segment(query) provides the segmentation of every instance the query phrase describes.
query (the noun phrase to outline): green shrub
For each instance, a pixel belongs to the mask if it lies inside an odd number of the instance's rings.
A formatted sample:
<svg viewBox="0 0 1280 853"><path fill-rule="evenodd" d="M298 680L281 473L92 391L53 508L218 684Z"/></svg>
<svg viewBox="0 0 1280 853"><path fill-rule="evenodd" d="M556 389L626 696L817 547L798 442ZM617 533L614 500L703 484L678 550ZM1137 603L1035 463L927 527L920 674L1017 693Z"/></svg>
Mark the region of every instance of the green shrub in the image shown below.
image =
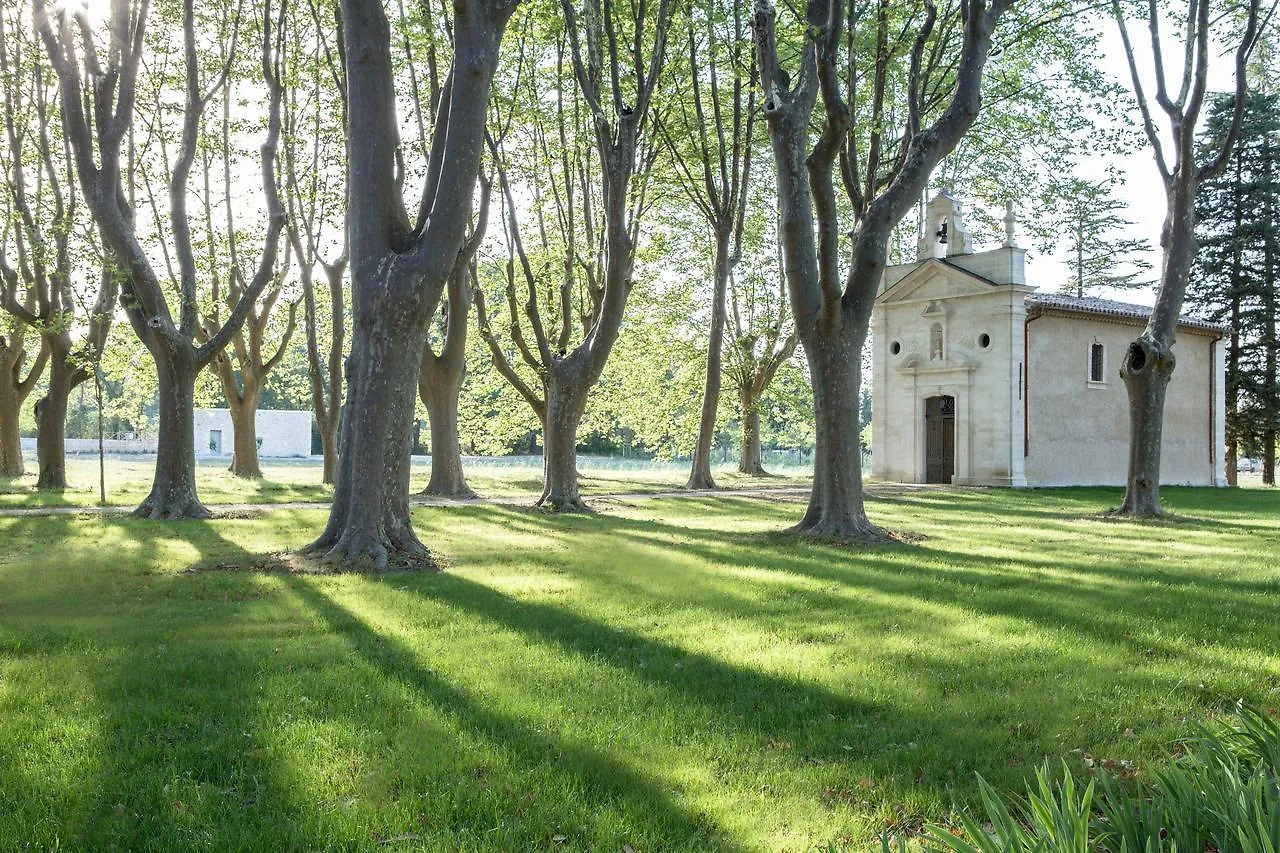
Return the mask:
<svg viewBox="0 0 1280 853"><path fill-rule="evenodd" d="M1241 706L1234 715L1209 727L1198 726L1194 734L1181 742L1181 753L1151 772L1142 783L1101 769L1083 787L1063 762L1059 772L1047 764L1037 771L1034 784L1028 784L1025 796L1002 796L980 777L982 816L962 815L963 835L931 826L923 843L926 850L942 853L1084 853L1154 853L1213 850L1246 853L1278 853L1280 849L1280 723L1269 714Z"/></svg>

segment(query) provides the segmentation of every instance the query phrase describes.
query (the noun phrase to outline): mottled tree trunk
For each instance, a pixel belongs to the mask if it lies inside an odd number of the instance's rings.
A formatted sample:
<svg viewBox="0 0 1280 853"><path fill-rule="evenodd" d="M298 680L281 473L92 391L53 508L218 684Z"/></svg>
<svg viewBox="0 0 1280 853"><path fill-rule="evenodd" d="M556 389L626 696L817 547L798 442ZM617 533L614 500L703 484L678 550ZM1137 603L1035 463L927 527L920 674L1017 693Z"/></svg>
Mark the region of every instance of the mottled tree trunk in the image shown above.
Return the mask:
<svg viewBox="0 0 1280 853"><path fill-rule="evenodd" d="M556 512L588 512L579 492L576 458L577 431L585 409L586 397L590 384L561 367L566 363L560 362L549 372L546 387L546 415L544 423L544 489L537 505Z"/></svg>
<svg viewBox="0 0 1280 853"><path fill-rule="evenodd" d="M714 289L707 361L699 429L693 455L690 477L686 485L688 489L716 489L711 469L711 459L722 380L722 350L727 311L726 307L729 272L730 239L732 235L730 227L720 227L716 234L714 270Z"/></svg>
<svg viewBox="0 0 1280 853"><path fill-rule="evenodd" d="M1163 266L1156 304L1143 334L1132 342L1126 350L1120 373L1126 387L1129 403L1130 425L1128 469L1124 501L1112 514L1137 518L1155 518L1163 515L1159 496L1164 406L1168 385L1177 363L1172 350L1184 294L1196 248L1195 235L1194 186L1176 185L1168 191L1168 211L1162 232Z"/></svg>
<svg viewBox="0 0 1280 853"><path fill-rule="evenodd" d="M428 411L430 434L431 473L429 483L422 494L455 497L474 497L474 493L467 484L462 464L458 422L458 401L462 380L462 369L453 374L443 368L433 373L434 381L421 383L420 395Z"/></svg>
<svg viewBox="0 0 1280 853"><path fill-rule="evenodd" d="M865 327L846 319L841 329L802 338L813 381L816 435L813 489L805 515L794 529L798 532L859 542L882 541L886 533L868 521L864 510L861 468L859 405L862 337L858 330Z"/></svg>
<svg viewBox="0 0 1280 853"><path fill-rule="evenodd" d="M36 488L51 490L67 489L65 450L66 421L70 393L85 377L82 371L67 362L71 344L68 340L65 347L55 344L50 366L49 383L47 393L37 404L37 457L39 474Z"/></svg>
<svg viewBox="0 0 1280 853"><path fill-rule="evenodd" d="M3 386L4 379L0 379L0 478L20 478L24 472L24 466L21 449L19 418L21 406L21 401L13 390Z"/></svg>
<svg viewBox="0 0 1280 853"><path fill-rule="evenodd" d="M429 554L413 532L409 515L410 460L417 379L424 347L426 312L414 307L404 311L377 310L381 301L366 284L352 287L357 304L352 351L348 359L345 421L341 434L337 483L329 520L323 534L306 550L324 555L324 559L354 569L386 570L395 559L428 560ZM353 267L353 279L362 275L360 267Z"/></svg>
<svg viewBox="0 0 1280 853"><path fill-rule="evenodd" d="M1129 345L1120 371L1128 393L1130 421L1130 440L1127 487L1124 499L1116 514L1142 518L1158 517L1163 514L1159 498L1163 413L1167 389L1176 361L1171 350L1145 335Z"/></svg>
<svg viewBox="0 0 1280 853"><path fill-rule="evenodd" d="M158 378L158 409L159 413L157 457L151 493L132 513L136 517L156 519L207 518L210 514L197 497L194 428L194 383L199 370L198 366L185 364L177 358L160 350L153 350Z"/></svg>
<svg viewBox="0 0 1280 853"><path fill-rule="evenodd" d="M239 402L227 398L233 427L233 453L229 471L236 476L247 478L262 478L262 474L260 466L256 430L256 416L258 405L257 392L250 393L246 390Z"/></svg>
<svg viewBox="0 0 1280 853"><path fill-rule="evenodd" d="M25 379L21 378L21 371L25 361L25 352L22 342L24 331L20 326L10 338L0 335L0 478L20 478L25 470L21 447L20 426L21 409L44 369L47 350L42 346L39 356L29 370Z"/></svg>
<svg viewBox="0 0 1280 853"><path fill-rule="evenodd" d="M1265 485L1276 486L1276 452L1277 432L1274 428L1263 432L1264 447L1262 480Z"/></svg>
<svg viewBox="0 0 1280 853"><path fill-rule="evenodd" d="M326 422L317 424L321 440L322 458L322 484L331 485L335 484L338 467L339 430L338 429L339 419L336 414Z"/></svg>
<svg viewBox="0 0 1280 853"><path fill-rule="evenodd" d="M742 443L738 472L749 476L762 477L768 475L761 463L761 449L759 415L760 402L748 387L740 392L740 408Z"/></svg>

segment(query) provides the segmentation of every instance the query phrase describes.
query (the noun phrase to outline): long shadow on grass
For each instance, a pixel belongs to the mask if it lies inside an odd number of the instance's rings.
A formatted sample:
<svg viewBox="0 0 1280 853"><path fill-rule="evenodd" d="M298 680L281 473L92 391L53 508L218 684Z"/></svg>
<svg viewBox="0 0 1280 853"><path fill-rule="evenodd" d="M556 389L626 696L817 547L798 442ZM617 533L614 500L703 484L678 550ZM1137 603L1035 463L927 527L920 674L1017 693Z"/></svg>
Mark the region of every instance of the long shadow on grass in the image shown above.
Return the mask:
<svg viewBox="0 0 1280 853"><path fill-rule="evenodd" d="M574 552L527 550L522 559L573 576L589 595L642 615L696 607L709 615L692 617L714 627L717 617L751 620L754 637L774 637L800 650L807 641L798 628L809 626L817 643L843 620L852 637L902 621L906 634L866 652L874 672L846 691L728 661L591 618L570 607L512 596L453 573L411 587L416 594L538 641L657 689L655 700L687 707L690 721L713 719L744 743L793 743L796 762L839 765L848 779L869 771L886 788L931 787L944 802L949 780L1051 755L1103 733L1082 722L1078 702L1095 695L1100 707L1119 714L1127 705L1115 696L1142 696L1161 705L1159 715L1168 718L1168 697L1183 686L1176 669L1144 666L1147 661L1187 659L1201 673L1214 671L1216 658L1199 659L1196 642L1159 640L1152 610L1187 616L1172 630L1244 652L1269 650L1261 622L1245 640L1222 637L1218 621L1227 624L1268 585L1199 579L1200 587L1129 578L1123 566L1082 566L1064 561L1037 560L1044 572L1024 574L1017 560L997 561L936 547L909 546L858 552L771 536L735 534L616 516L541 520L548 536L579 535ZM744 567L821 582L783 600L739 599L707 580L719 567ZM1015 624L1005 640L985 645L967 624L973 611L1031 623L1031 632ZM662 565L662 552L696 556L711 565L683 574L665 566L660 580L647 578L644 567ZM498 526L527 526L527 517L489 506L470 510ZM712 514L742 515L743 501L712 499ZM1036 625L1077 635L1081 644L1038 635ZM1241 668L1259 683L1275 676L1262 663ZM1125 581L1124 587L1100 588L1088 580L1090 574ZM864 655L837 637L830 648L855 659ZM770 587L775 581L738 576L741 587ZM907 740L922 742L918 751L901 752ZM1079 580L1053 576L1053 570L1074 572ZM1196 705L1215 704L1214 698L1197 694ZM883 692L874 685L881 676L892 681ZM876 701L859 700L858 693L874 692Z"/></svg>
<svg viewBox="0 0 1280 853"><path fill-rule="evenodd" d="M947 732L949 741L989 749L993 742L991 728L975 728L974 722L859 698L856 691L837 693L802 676L790 677L739 664L588 618L561 606L514 599L490 587L450 573L411 589L418 595L537 640L590 663L607 665L616 671L618 678L631 679L657 689L654 701L680 703L691 724L713 719L715 727L728 729L741 748L757 755L779 744L791 758L792 768L832 765L834 777L848 782L870 772L876 776L877 797L900 797L913 788L931 787L937 800L948 800L944 787L958 763L954 757L945 757L923 774L917 762L905 760L895 736L935 729Z"/></svg>
<svg viewBox="0 0 1280 853"><path fill-rule="evenodd" d="M247 559L249 554L211 522L161 523L115 519L84 521L57 517L32 520L23 535L62 540L73 533L101 536L104 545L96 555L90 545L23 566L25 578L7 568L0 581L19 594L13 638L2 636L4 658L21 672L36 668L71 675L66 683L40 684L31 700L9 703L9 727L24 725L31 734L25 742L9 740L0 762L0 787L11 793L12 810L0 823L9 826L0 846L21 838L34 844L85 849L320 849L330 845L303 793L284 783L277 757L267 748L258 687L264 671L291 664L270 649L288 640L288 613L273 609L271 580L251 575L218 573L185 578L161 571L156 554L169 545L194 545L204 559ZM39 772L45 763L63 768L59 776ZM274 618L263 621L263 606Z"/></svg>
<svg viewBox="0 0 1280 853"><path fill-rule="evenodd" d="M1188 637L1247 653L1271 648L1262 635L1243 643L1241 615L1258 606L1260 596L1275 595L1278 584L1204 577L1191 570L1149 569L1021 555L1013 558L993 559L926 544L856 552L819 544L799 544L777 535L739 535L728 545L716 531L692 530L653 520L595 519L596 525L608 525L610 535L653 546L674 548L722 565L740 565L748 552L774 570L898 597L908 611L916 601L969 608L993 615L1029 620L1054 628L1072 630L1088 641L1103 641L1133 654L1171 658L1198 654L1186 641ZM1192 617L1178 624L1178 642L1165 641L1154 636L1164 626L1151 621L1155 613ZM1088 576L1119 582L1121 587L1088 583ZM1268 676L1269 669L1261 665L1255 668L1260 679ZM1078 581L1052 573L1075 575Z"/></svg>
<svg viewBox="0 0 1280 853"><path fill-rule="evenodd" d="M691 849L734 849L738 846L706 816L694 814L677 806L656 783L600 752L550 734L543 734L515 716L486 708L421 664L417 653L393 636L373 630L364 621L304 578L290 577L286 581L294 593L324 619L331 631L341 636L366 663L387 678L404 684L425 701L482 740L493 742L515 756L524 775L539 767L561 777L570 777L577 783L569 786L580 795L571 805L579 822L591 824L607 816L609 823L621 823L625 828L621 837L612 840L614 848L643 836L659 825L667 836L666 849L676 846ZM537 846L551 844L551 837L521 837L519 845ZM514 796L505 809L509 820L517 821L522 809ZM462 582L445 574L431 579L431 587L442 584L451 588ZM505 831L520 837L523 827L505 826Z"/></svg>

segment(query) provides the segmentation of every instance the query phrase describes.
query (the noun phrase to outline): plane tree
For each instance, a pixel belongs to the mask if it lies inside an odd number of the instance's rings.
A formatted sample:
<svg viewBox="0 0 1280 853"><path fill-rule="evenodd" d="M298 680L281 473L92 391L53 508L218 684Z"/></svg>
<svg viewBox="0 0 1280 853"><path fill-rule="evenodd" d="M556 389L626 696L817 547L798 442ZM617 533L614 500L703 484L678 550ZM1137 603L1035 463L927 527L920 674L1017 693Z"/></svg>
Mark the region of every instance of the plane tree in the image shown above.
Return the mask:
<svg viewBox="0 0 1280 853"><path fill-rule="evenodd" d="M321 442L323 484L332 485L336 480L343 386L343 363L347 326L344 282L349 258L341 213L347 178L343 142L347 120L346 92L340 38L326 16L334 10L321 0L306 0L306 10L293 9L293 50L285 56L293 85L286 87L282 104L283 126L281 153L284 171L284 199L287 211L286 232L297 265L301 288L310 398ZM317 278L323 283L321 298L317 299Z"/></svg>
<svg viewBox="0 0 1280 853"><path fill-rule="evenodd" d="M732 322L727 371L738 398L741 429L741 443L738 472L756 477L767 476L761 460L760 414L764 398L779 370L795 353L799 341L791 326L784 278L780 273L774 281L768 281L761 271L753 270L729 289Z"/></svg>
<svg viewBox="0 0 1280 853"><path fill-rule="evenodd" d="M452 59L443 79L422 189L412 217L406 205L397 112L391 28L380 0L342 0L340 7L347 114L346 144L348 165L346 237L349 251L353 324L351 351L346 363L347 391L335 495L326 529L305 551L353 568L385 569L401 562L429 563L431 555L412 530L409 514L411 427L427 329L465 244L481 160L489 90L498 62L502 37L516 4L507 0L457 0L452 6Z"/></svg>
<svg viewBox="0 0 1280 853"><path fill-rule="evenodd" d="M278 58L284 37L283 18L265 4L260 24L263 81L268 101L268 126L260 157L267 223L257 264L240 300L216 330L201 324L200 281L187 202L205 109L227 80L232 63L222 63L209 80L202 72L194 0L183 1L178 35L182 42L178 148L171 160L160 141L175 129L164 123L165 111L152 116L168 200L167 215L155 217L151 228L165 232L159 242L166 256L171 244L178 271L176 286L168 286L140 235L136 209L128 193L123 148L131 133L149 25L149 6L146 0L112 0L103 33L96 32L86 14L59 8L52 17L45 0L35 0L35 23L59 82L63 132L69 141L83 197L120 278L121 303L133 329L152 357L157 372L159 421L157 459L151 491L135 511L135 516L165 519L209 516L198 497L195 478L194 388L197 375L221 352L242 324L262 290L273 280L284 217L275 176L281 93ZM213 20L201 21L200 32L237 47L242 25L243 3L212 8Z"/></svg>
<svg viewBox="0 0 1280 853"><path fill-rule="evenodd" d="M684 196L704 220L714 239L707 359L698 430L694 445L687 489L712 489L716 486L710 465L723 377L723 347L727 317L727 295L732 271L741 258L753 154L758 140L756 89L751 80L753 68L743 4L733 3L729 9L715 2L696 2L684 22L684 65L674 79L665 118L659 123L669 154L669 173Z"/></svg>
<svg viewBox="0 0 1280 853"><path fill-rule="evenodd" d="M22 474L22 460L17 439L17 417L20 404L33 389L40 370L19 378L25 329L39 335L41 350L34 368L47 362L49 373L44 395L36 402L38 489L66 489L65 436L70 393L89 377L102 352L113 317L117 288L114 273L96 274L101 269L81 207L59 123L56 89L52 91L40 60L40 46L30 36L30 20L19 6L0 14L0 85L3 89L4 152L6 232L11 240L0 254L0 309L9 312L17 334L11 333L0 364L0 425L6 436L0 439L0 471ZM76 280L97 282L96 296L84 298L91 289ZM14 262L8 262L8 245L13 246Z"/></svg>
<svg viewBox="0 0 1280 853"><path fill-rule="evenodd" d="M997 24L1010 5L1009 0L965 0L939 9L931 0L901 8L832 0L809 0L801 19L787 24L803 29L797 67L785 68L774 8L766 0L757 0L753 28L765 118L773 154L783 263L796 333L806 356L813 386L816 433L814 482L806 511L795 532L858 542L880 541L887 535L868 520L863 505L858 409L862 352L893 229L921 196L933 170L973 124L981 107L982 79ZM853 225L841 227L840 193Z"/></svg>
<svg viewBox="0 0 1280 853"><path fill-rule="evenodd" d="M269 283L253 301L226 348L214 357L211 366L228 407L233 433L233 450L229 471L238 477L261 478L256 420L261 394L271 374L282 362L296 327L298 300L289 301L283 323L279 323L277 310L290 264L291 243L286 243L283 260ZM233 311L245 296L249 281L239 248L240 240L235 214L237 189L233 186L231 161L235 154L231 108L237 75L231 74L221 88L221 112L219 133L199 150L203 176L204 225L206 229L204 271L210 280L210 297L196 337L202 342L208 342L222 325L223 310ZM230 63L235 59L227 54L230 45L220 44L219 62ZM212 176L215 171L220 172L220 181ZM221 218L214 206L222 206ZM269 335L275 339L267 347ZM282 83L281 104L285 97Z"/></svg>
<svg viewBox="0 0 1280 853"><path fill-rule="evenodd" d="M35 388L47 364L48 352L41 341L33 357L29 347L28 326L11 313L0 315L0 478L15 478L23 475L24 467L19 428L21 407ZM24 297L24 308L29 311L34 310L34 301Z"/></svg>
<svg viewBox="0 0 1280 853"><path fill-rule="evenodd" d="M1211 56L1210 37L1217 12L1211 13L1209 0L1189 0L1180 29L1182 62L1176 90L1172 89L1163 60L1162 11L1154 1L1144 8L1152 58L1150 94L1139 68L1127 24L1127 13L1118 0L1112 0L1112 8L1128 61L1134 97L1141 115L1142 125L1165 191L1166 211L1160 238L1162 259L1155 304L1143 333L1128 345L1119 370L1128 394L1130 426L1125 498L1113 514L1145 519L1163 515L1159 492L1164 403L1176 362L1172 347L1196 252L1196 198L1202 184L1220 175L1228 165L1242 125L1248 93L1247 65L1263 28L1257 0L1233 5L1244 22L1234 42L1235 88L1230 121L1216 145L1197 146L1196 129L1206 97ZM1167 124L1167 136L1157 126L1155 107L1161 111Z"/></svg>
<svg viewBox="0 0 1280 853"><path fill-rule="evenodd" d="M495 364L539 415L544 435L544 487L537 505L552 511L586 511L579 492L576 452L578 433L590 392L599 379L620 332L633 278L640 225L646 205L645 189L658 150L651 140L651 116L674 12L673 0L660 0L658 6L616 4L608 0L588 0L581 11L569 0L560 0L564 31L556 38L550 61L527 78L536 91L554 88L556 101L551 109L531 111L523 153L546 185L531 177L539 248L546 257L559 252L560 264L533 264L522 231L521 217L509 177L510 145L494 145L498 186L504 202L504 228L508 245L506 296L510 335L523 365L536 377L533 384L523 378L498 340L478 291L477 321ZM554 280L556 295L550 301L539 296ZM554 242L547 232L559 231Z"/></svg>

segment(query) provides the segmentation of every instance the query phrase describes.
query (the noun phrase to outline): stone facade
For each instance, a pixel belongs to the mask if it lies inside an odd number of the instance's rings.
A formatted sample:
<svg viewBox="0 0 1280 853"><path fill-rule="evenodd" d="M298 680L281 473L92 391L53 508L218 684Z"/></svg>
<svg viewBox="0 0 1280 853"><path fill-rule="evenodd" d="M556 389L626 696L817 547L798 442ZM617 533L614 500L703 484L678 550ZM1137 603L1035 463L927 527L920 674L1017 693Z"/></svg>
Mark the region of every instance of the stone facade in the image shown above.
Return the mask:
<svg viewBox="0 0 1280 853"><path fill-rule="evenodd" d="M1145 325L1147 308L1102 300L1037 294L1025 281L1025 252L1014 245L1010 220L1006 245L987 252L973 253L957 203L944 193L925 209L931 240L922 240L918 262L888 268L872 318L873 476L886 480L1022 487L1123 484L1128 466L1128 403L1118 364L1126 347ZM1166 404L1161 481L1170 484L1223 485L1225 346L1222 328L1188 318L1181 325L1174 350L1177 361Z"/></svg>
<svg viewBox="0 0 1280 853"><path fill-rule="evenodd" d="M308 411L280 410L258 410L256 417L256 433L260 440L259 457L306 457L311 455L312 439L312 413ZM228 409L196 409L195 414L195 450L198 457L231 457L233 449L233 425Z"/></svg>

